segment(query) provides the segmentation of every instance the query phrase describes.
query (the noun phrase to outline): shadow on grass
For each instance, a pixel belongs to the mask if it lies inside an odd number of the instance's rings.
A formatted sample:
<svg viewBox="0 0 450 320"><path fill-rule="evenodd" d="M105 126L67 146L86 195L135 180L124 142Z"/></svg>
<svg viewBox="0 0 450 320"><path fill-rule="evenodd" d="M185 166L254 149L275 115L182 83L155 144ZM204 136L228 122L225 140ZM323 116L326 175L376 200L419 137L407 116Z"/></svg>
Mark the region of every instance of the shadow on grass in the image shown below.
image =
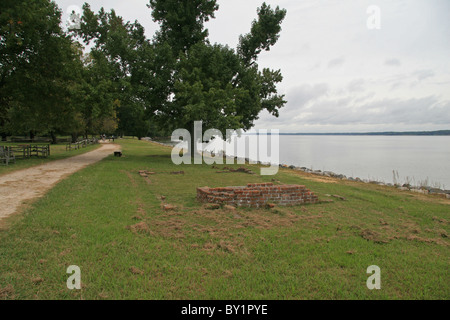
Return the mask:
<svg viewBox="0 0 450 320"><path fill-rule="evenodd" d="M171 159L171 154L160 154L158 155L147 155L144 157L156 158L167 159Z"/></svg>

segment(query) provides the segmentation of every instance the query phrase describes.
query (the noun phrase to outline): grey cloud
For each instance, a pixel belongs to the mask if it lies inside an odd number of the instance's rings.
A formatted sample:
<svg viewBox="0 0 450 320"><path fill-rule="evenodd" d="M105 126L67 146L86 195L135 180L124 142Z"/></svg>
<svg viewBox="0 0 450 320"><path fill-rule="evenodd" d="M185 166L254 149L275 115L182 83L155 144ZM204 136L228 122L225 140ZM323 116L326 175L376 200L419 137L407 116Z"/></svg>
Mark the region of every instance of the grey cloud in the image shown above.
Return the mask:
<svg viewBox="0 0 450 320"><path fill-rule="evenodd" d="M286 96L288 102L286 106L280 110L280 116L276 119L267 113L263 113L260 119L262 123L276 124L278 126L289 126L296 123L294 119L303 113L307 106L313 103L319 99L326 96L329 92L330 88L328 84L324 83L320 83L314 85L304 84L289 90Z"/></svg>
<svg viewBox="0 0 450 320"><path fill-rule="evenodd" d="M321 66L321 62L317 62L316 64L312 66L309 70L311 71L319 69Z"/></svg>
<svg viewBox="0 0 450 320"><path fill-rule="evenodd" d="M435 96L430 96L425 98L404 100L396 99L383 99L367 103L358 107L352 105L351 99L321 101L313 105L309 111L312 113L299 120L300 124L319 125L376 125L397 124L416 125L425 124L444 125L450 123L450 114L448 111L450 107L450 101L439 102Z"/></svg>
<svg viewBox="0 0 450 320"><path fill-rule="evenodd" d="M435 75L434 71L430 70L418 70L413 73L413 76L417 77L417 80L420 81L424 80L431 77L435 76Z"/></svg>
<svg viewBox="0 0 450 320"><path fill-rule="evenodd" d="M344 64L345 60L343 57L339 57L341 58L332 59L334 60L329 61L328 66L329 69L332 68L338 67Z"/></svg>
<svg viewBox="0 0 450 320"><path fill-rule="evenodd" d="M348 91L351 92L361 92L365 90L364 85L365 84L365 80L363 79L356 79L352 81L351 81L347 87Z"/></svg>
<svg viewBox="0 0 450 320"><path fill-rule="evenodd" d="M325 83L319 83L321 84L309 85L304 85L291 89L287 96L288 104L296 108L304 108L309 102L314 101L321 97L325 95L329 92L329 85Z"/></svg>
<svg viewBox="0 0 450 320"><path fill-rule="evenodd" d="M398 59L392 58L394 59L387 59L384 64L388 66L400 66L401 64L400 60Z"/></svg>
<svg viewBox="0 0 450 320"><path fill-rule="evenodd" d="M402 83L401 82L397 82L393 84L392 84L390 88L391 91L396 89L402 86Z"/></svg>
<svg viewBox="0 0 450 320"><path fill-rule="evenodd" d="M353 102L354 104L359 105L368 100L369 100L375 96L375 92L371 92L367 94L354 99Z"/></svg>

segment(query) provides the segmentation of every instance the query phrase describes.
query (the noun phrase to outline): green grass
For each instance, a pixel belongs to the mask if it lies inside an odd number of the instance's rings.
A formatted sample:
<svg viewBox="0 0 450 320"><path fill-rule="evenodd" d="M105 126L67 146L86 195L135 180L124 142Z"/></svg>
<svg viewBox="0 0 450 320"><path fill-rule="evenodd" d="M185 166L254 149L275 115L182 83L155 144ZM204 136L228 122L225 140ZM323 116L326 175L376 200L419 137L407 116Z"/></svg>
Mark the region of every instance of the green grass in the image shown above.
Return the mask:
<svg viewBox="0 0 450 320"><path fill-rule="evenodd" d="M70 157L91 151L96 149L100 147L100 144L94 145L90 145L85 148L80 149L76 150L66 151L66 144L59 144L55 145L50 145L50 156L47 158L41 158L33 157L29 159L16 159L15 163L12 162L7 166L0 164L0 175L27 168L38 165L43 164L50 161L58 160ZM25 143L0 142L0 146L12 146L24 144ZM44 143L34 143L31 145L44 145Z"/></svg>
<svg viewBox="0 0 450 320"><path fill-rule="evenodd" d="M9 218L9 228L0 231L0 299L347 299L450 299L449 257L449 204L444 199L412 194L381 186L349 182L326 183L314 180L308 175L282 169L276 177L231 173L219 173L207 165L175 166L170 159L170 149L138 140L117 140L122 144L123 158L110 157L65 179L24 213ZM200 186L218 187L272 181L272 177L284 183L304 184L319 195L320 200L330 199L327 194L344 196L346 201L332 198L334 202L286 208L265 209L209 210L195 200L196 188ZM78 265L81 269L82 290L70 291L66 287L68 265ZM377 264L381 269L381 290L368 290L366 268ZM157 172L148 181L137 173L141 169ZM163 211L161 197L166 196L165 203L177 206L176 211ZM174 175L169 172L184 170L185 175ZM257 166L246 166L257 172Z"/></svg>

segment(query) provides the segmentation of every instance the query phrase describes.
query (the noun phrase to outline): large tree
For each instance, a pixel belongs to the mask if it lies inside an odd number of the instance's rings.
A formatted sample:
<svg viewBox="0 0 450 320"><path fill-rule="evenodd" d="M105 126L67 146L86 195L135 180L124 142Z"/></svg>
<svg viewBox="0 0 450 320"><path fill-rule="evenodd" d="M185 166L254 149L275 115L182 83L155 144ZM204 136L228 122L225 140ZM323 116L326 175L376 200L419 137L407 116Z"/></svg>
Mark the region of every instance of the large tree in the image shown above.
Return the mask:
<svg viewBox="0 0 450 320"><path fill-rule="evenodd" d="M79 61L77 51L74 47L71 39L67 37L60 27L61 19L61 13L53 1L45 0L4 0L2 4L0 31L1 38L0 45L0 74L1 114L0 125L13 132L30 132L31 137L36 132L52 134L53 142L57 141L55 134L64 130L71 125L75 118L75 104L71 103L72 90L74 82L78 81Z"/></svg>
<svg viewBox="0 0 450 320"><path fill-rule="evenodd" d="M14 107L9 110L9 116L15 132L36 132L48 134L52 137L52 143L56 143L56 134L69 132L69 128L75 126L78 105L75 100L76 83L80 80L80 65L70 41L64 37L60 38L55 38L51 41L47 41L47 46L40 54L30 59L30 64L16 71L10 83L15 86L9 90L13 98L12 103Z"/></svg>
<svg viewBox="0 0 450 320"><path fill-rule="evenodd" d="M89 68L91 72L90 79L96 81L91 81L92 101L89 101L89 105L95 107L91 109L87 108L91 113L85 113L87 121L96 117L105 117L110 118L112 113L116 113L118 120L118 132L122 134L134 135L140 138L146 135L150 127L145 105L153 98L148 93L148 88L153 88L152 82L147 79L154 78L147 67L154 64L154 59L153 49L149 41L145 38L144 29L137 21L133 23L126 22L113 10L106 12L102 7L96 15L86 3L83 7L83 15L81 19L81 28L73 31L78 36L87 44L93 42L94 46L90 51L91 64ZM96 87L104 89L96 91ZM102 92L104 96L97 96Z"/></svg>
<svg viewBox="0 0 450 320"><path fill-rule="evenodd" d="M171 51L169 62L165 64L166 73L162 74L152 70L156 76L164 80L168 87L164 94L164 98L150 105L151 115L161 125L172 128L184 128L190 130L192 139L194 138L194 121L203 121L203 130L214 128L223 132L227 129L251 129L261 110L265 110L278 117L278 111L286 102L283 95L277 93L276 85L283 80L280 70L260 69L257 63L258 55L264 50L269 50L278 40L281 29L281 24L287 12L279 7L273 9L264 3L258 10L258 17L253 23L249 34L241 36L237 50L217 44L211 45L207 38L208 33L203 23L213 16L218 7L216 1L210 0L151 0L149 7L153 9L152 16L161 27L157 33L155 47L169 47ZM195 154L196 141L192 140L190 144ZM166 61L161 59L162 64Z"/></svg>

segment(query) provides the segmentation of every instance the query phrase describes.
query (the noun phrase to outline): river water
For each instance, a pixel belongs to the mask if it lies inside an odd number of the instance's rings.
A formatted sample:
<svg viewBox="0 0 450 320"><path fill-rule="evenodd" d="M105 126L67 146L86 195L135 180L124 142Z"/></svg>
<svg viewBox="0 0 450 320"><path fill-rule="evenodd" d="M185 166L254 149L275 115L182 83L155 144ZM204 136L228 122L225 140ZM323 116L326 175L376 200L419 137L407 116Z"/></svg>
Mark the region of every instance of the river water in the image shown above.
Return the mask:
<svg viewBox="0 0 450 320"><path fill-rule="evenodd" d="M409 183L415 186L427 186L444 189L450 189L450 136L320 136L280 135L279 140L279 163L309 168L314 170L329 171L349 177L378 181L386 183ZM227 154L258 160L265 162L270 161L271 157L257 157L258 152L249 150L249 146L255 145L254 140L256 136L243 136L237 139L239 147L235 149L233 144L226 144ZM217 140L210 145L209 149L218 151L223 144L223 140ZM249 139L245 145L244 139ZM262 154L269 154L265 150Z"/></svg>

